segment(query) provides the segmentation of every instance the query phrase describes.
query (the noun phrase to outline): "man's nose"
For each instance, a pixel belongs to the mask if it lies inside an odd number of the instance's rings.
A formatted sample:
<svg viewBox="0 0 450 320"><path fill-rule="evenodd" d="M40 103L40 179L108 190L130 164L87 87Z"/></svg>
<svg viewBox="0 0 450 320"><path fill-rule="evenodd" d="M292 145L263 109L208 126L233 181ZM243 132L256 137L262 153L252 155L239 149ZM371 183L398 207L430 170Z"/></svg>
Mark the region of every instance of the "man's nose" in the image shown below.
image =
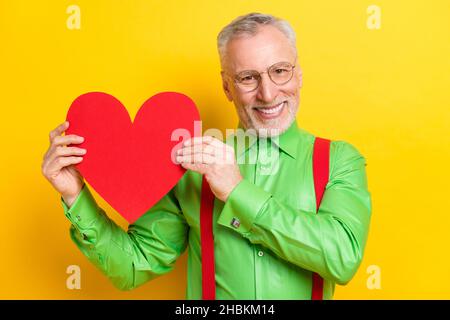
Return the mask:
<svg viewBox="0 0 450 320"><path fill-rule="evenodd" d="M278 88L276 84L272 82L267 73L263 73L265 74L261 74L261 77L259 86L257 90L257 96L258 100L268 103L272 102L276 97L278 94Z"/></svg>

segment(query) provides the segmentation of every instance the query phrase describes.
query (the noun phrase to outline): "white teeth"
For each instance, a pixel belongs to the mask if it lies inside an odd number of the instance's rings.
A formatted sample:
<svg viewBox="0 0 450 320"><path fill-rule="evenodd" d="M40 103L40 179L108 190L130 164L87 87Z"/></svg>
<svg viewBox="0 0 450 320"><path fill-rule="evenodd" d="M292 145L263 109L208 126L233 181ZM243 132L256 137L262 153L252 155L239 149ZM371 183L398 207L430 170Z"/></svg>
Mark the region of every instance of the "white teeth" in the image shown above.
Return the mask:
<svg viewBox="0 0 450 320"><path fill-rule="evenodd" d="M272 108L262 108L257 110L265 114L274 114L278 112L282 109L283 105L283 103L282 103L277 106Z"/></svg>

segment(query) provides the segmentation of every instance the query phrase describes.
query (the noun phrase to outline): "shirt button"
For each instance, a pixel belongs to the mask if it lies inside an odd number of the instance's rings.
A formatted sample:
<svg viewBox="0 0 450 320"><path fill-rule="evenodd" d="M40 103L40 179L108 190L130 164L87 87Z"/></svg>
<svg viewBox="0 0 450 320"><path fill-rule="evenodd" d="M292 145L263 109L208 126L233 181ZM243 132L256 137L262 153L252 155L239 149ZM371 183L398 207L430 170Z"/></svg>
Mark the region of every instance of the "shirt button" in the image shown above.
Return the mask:
<svg viewBox="0 0 450 320"><path fill-rule="evenodd" d="M258 256L261 257L265 254L264 253L263 251L258 251Z"/></svg>
<svg viewBox="0 0 450 320"><path fill-rule="evenodd" d="M81 221L81 218L78 214L76 217L78 221Z"/></svg>

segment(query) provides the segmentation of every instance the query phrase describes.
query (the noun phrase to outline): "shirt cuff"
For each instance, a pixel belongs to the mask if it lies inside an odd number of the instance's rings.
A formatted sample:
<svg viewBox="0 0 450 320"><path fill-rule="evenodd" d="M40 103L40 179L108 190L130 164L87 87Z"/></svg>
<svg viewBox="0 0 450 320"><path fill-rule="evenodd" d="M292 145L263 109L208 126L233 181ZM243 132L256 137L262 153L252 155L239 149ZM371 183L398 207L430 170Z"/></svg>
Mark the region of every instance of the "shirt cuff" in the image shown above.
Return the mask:
<svg viewBox="0 0 450 320"><path fill-rule="evenodd" d="M61 196L61 201L64 211L65 216L71 221L71 223L81 230L86 229L91 226L94 222L98 220L101 215L99 208L89 189L85 184L79 194L70 208L67 205Z"/></svg>
<svg viewBox="0 0 450 320"><path fill-rule="evenodd" d="M255 185L247 180L243 179L233 190L230 194L219 217L218 222L219 224L232 229L244 235L250 232L258 214L266 203L272 196L272 195L261 188Z"/></svg>

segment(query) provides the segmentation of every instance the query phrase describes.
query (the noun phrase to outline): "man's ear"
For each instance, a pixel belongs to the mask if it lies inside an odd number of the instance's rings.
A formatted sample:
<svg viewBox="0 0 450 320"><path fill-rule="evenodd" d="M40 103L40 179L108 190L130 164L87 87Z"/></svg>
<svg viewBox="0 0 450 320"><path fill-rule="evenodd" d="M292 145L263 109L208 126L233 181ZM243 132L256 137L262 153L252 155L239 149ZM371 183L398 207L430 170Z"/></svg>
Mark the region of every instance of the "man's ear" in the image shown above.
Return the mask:
<svg viewBox="0 0 450 320"><path fill-rule="evenodd" d="M296 75L298 83L299 90L301 88L302 88L303 83L302 78L303 80L302 74L303 76L302 70L298 64L298 67L296 71Z"/></svg>
<svg viewBox="0 0 450 320"><path fill-rule="evenodd" d="M224 72L225 71L221 71L222 84L224 92L227 98L231 103L233 100L230 88L231 84L229 81L229 79Z"/></svg>

